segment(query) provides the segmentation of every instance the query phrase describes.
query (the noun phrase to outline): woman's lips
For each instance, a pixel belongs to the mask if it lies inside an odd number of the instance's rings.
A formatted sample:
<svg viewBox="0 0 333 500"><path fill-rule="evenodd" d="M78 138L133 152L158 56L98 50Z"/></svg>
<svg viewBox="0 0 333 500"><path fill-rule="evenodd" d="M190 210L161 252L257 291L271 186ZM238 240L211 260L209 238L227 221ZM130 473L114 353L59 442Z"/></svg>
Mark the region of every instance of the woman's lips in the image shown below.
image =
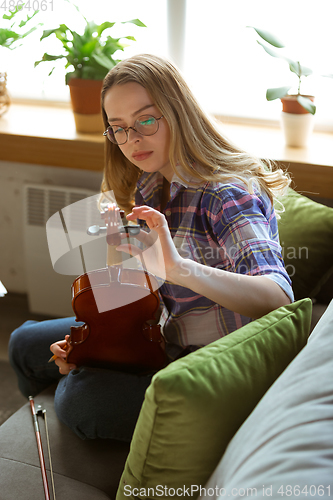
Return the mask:
<svg viewBox="0 0 333 500"><path fill-rule="evenodd" d="M137 161L142 161L146 159L152 155L153 151L137 151L139 152L135 152L132 154L132 158Z"/></svg>

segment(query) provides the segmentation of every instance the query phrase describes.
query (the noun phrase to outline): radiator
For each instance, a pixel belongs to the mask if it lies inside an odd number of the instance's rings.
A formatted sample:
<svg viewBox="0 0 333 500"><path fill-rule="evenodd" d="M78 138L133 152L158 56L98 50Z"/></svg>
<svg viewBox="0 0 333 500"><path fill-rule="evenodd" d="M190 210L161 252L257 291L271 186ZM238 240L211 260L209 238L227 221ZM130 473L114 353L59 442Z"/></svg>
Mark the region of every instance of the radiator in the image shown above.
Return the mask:
<svg viewBox="0 0 333 500"><path fill-rule="evenodd" d="M71 305L71 285L77 274L62 275L54 271L51 260L48 245L46 231L46 223L50 217L65 207L85 198L96 195L96 191L59 186L36 184L25 184L24 189L24 212L23 216L24 236L24 253L29 306L31 312L54 317L65 317L74 315Z"/></svg>

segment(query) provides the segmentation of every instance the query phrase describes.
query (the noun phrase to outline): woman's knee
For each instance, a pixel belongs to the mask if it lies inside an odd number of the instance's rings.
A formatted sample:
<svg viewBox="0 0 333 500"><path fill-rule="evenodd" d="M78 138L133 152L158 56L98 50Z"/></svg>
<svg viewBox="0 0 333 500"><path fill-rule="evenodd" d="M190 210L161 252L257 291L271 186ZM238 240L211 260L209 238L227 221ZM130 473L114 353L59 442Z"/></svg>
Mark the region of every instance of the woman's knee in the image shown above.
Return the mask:
<svg viewBox="0 0 333 500"><path fill-rule="evenodd" d="M18 352L25 352L27 348L27 344L32 344L34 340L34 336L30 336L30 332L31 331L30 327L38 322L30 320L24 323L19 327L14 330L11 334L9 340L8 348L9 358L11 360L15 358Z"/></svg>
<svg viewBox="0 0 333 500"><path fill-rule="evenodd" d="M31 325L35 325L39 322L31 320L28 320L21 325L12 332L10 338L10 342L14 344L18 342L24 342L27 336L27 332L32 330L31 329Z"/></svg>
<svg viewBox="0 0 333 500"><path fill-rule="evenodd" d="M10 358L15 357L15 353L31 353L31 356L38 353L43 353L44 356L49 354L49 348L52 343L65 338L65 335L70 333L70 328L75 322L75 318L62 318L64 319L39 321L28 320L15 330L13 332L10 337L9 344L9 354Z"/></svg>

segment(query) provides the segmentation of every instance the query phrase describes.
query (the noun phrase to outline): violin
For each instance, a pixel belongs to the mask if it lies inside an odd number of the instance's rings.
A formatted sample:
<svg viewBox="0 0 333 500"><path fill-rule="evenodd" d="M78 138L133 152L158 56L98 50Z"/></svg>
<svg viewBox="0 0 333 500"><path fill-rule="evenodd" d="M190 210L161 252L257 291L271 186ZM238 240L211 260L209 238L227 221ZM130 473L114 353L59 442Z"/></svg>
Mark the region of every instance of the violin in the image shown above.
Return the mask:
<svg viewBox="0 0 333 500"><path fill-rule="evenodd" d="M125 233L128 238L140 232L140 226L123 226L121 220L124 216L124 212L119 210L114 204L109 204L101 215L106 224L107 264L105 268L89 271L76 278L72 285L72 306L77 321L85 323L80 326L72 326L66 349L67 353L66 361L75 365L106 368L137 373L159 370L167 364L164 339L156 320L155 316L159 309L160 302L157 290L159 286L156 278L145 269L143 258L141 254L143 269L123 268L122 253L115 249L122 242L121 233ZM104 228L93 226L86 231L91 235L99 234Z"/></svg>

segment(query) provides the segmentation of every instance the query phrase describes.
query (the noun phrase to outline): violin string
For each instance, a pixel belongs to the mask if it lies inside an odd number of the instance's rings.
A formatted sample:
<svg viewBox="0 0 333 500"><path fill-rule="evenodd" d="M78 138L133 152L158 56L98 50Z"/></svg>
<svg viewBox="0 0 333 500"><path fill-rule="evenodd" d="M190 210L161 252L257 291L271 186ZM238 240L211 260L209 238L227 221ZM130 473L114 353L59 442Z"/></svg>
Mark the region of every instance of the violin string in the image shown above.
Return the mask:
<svg viewBox="0 0 333 500"><path fill-rule="evenodd" d="M63 228L67 241L70 250L74 250L73 249L69 235L69 234L65 220L61 209L59 212L59 214Z"/></svg>
<svg viewBox="0 0 333 500"><path fill-rule="evenodd" d="M79 245L79 249L82 263L83 269L84 274L87 273L84 257L82 247L82 245Z"/></svg>
<svg viewBox="0 0 333 500"><path fill-rule="evenodd" d="M144 259L142 253L140 253L140 258L145 274L145 275L150 292L152 293L154 292L149 275Z"/></svg>
<svg viewBox="0 0 333 500"><path fill-rule="evenodd" d="M153 289L149 275L147 269L143 256L143 255L141 251L139 255L141 262L145 275L146 279L150 292L153 293ZM129 229L126 225L125 230L127 239L130 245L130 236Z"/></svg>

